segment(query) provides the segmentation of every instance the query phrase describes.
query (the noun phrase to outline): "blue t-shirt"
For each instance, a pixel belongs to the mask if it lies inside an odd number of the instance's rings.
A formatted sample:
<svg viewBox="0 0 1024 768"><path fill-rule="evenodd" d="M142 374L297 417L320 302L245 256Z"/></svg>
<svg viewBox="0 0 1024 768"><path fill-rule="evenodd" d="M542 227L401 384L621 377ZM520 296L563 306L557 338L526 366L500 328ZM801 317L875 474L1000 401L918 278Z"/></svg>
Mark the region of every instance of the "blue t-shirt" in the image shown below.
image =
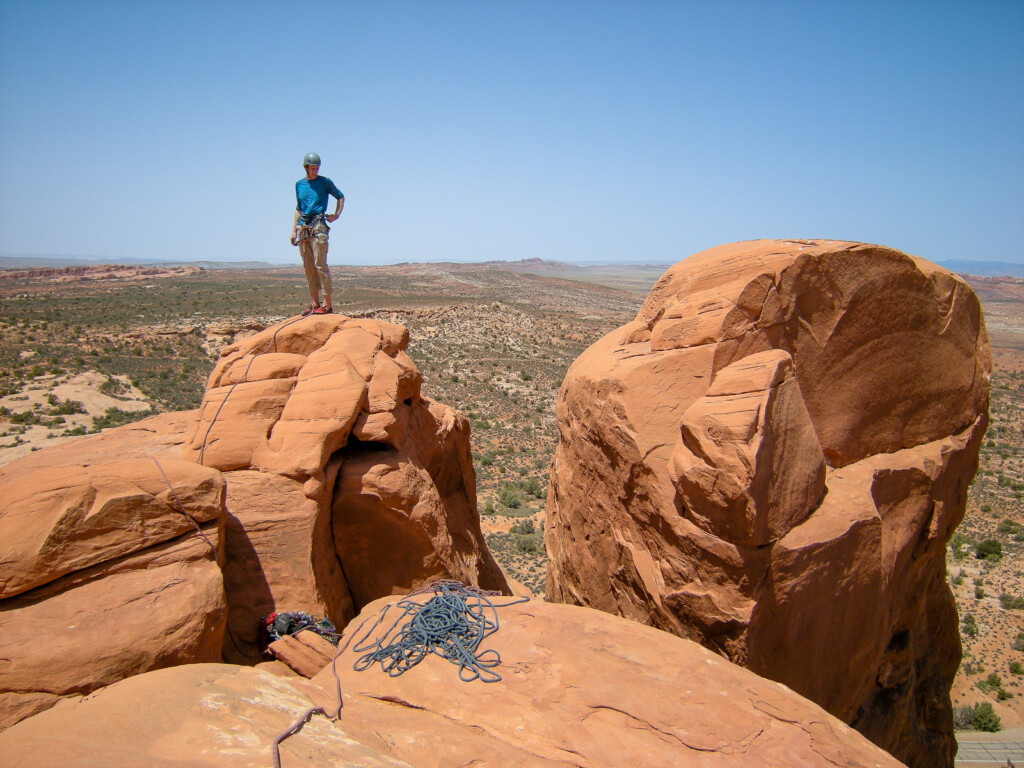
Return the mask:
<svg viewBox="0 0 1024 768"><path fill-rule="evenodd" d="M326 212L329 194L341 200L344 196L329 178L319 175L311 181L305 178L299 180L296 184L297 211L305 218Z"/></svg>

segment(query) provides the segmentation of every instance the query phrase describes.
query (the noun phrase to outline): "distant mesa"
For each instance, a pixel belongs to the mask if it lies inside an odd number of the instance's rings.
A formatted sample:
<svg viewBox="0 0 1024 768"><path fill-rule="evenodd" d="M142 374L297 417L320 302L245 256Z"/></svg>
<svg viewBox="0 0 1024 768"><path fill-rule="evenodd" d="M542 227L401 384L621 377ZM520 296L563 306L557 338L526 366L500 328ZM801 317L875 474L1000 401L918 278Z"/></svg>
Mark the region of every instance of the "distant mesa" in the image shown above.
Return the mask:
<svg viewBox="0 0 1024 768"><path fill-rule="evenodd" d="M104 257L51 255L0 255L0 277L13 270L29 272L40 269L59 269L84 267L153 268L174 269L178 268L215 270L220 269L267 269L296 268L295 262L277 263L258 261L167 260L159 259L125 258L114 260Z"/></svg>
<svg viewBox="0 0 1024 768"><path fill-rule="evenodd" d="M168 267L111 265L101 265L54 267L39 267L27 269L0 270L0 280L18 280L29 279L50 282L150 279L172 277L185 277L200 274L204 269L199 266L178 266Z"/></svg>
<svg viewBox="0 0 1024 768"><path fill-rule="evenodd" d="M547 506L548 599L594 607L687 637L810 698L912 766L952 766L955 748L949 690L960 659L957 615L945 577L944 546L961 520L988 416L990 353L979 301L963 279L933 264L884 247L847 242L758 240L722 246L691 256L663 274L633 321L594 344L570 367L556 403L560 437L554 460Z"/></svg>
<svg viewBox="0 0 1024 768"><path fill-rule="evenodd" d="M949 270L963 275L983 277L1007 277L1024 278L1024 263L1016 262L992 261L980 261L959 259L938 262L940 265Z"/></svg>

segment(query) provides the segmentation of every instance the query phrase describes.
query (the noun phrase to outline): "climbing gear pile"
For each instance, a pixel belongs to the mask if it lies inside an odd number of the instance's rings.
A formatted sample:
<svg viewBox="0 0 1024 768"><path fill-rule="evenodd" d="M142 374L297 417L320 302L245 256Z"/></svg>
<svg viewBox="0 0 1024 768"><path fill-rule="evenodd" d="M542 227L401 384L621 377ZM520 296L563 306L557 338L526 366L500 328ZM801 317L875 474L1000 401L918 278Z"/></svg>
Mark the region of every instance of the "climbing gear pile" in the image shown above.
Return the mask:
<svg viewBox="0 0 1024 768"><path fill-rule="evenodd" d="M353 647L354 653L369 652L357 660L352 669L363 671L377 662L392 677L398 676L433 652L459 666L459 677L464 681L498 682L502 677L492 670L501 662L500 656L494 649L478 653L480 643L499 629L497 608L527 602L529 597L511 598L499 605L491 599L502 595L498 592L486 591L451 580L439 580L411 592L404 599L383 609L374 622ZM369 621L368 617L347 638L330 665L336 688L337 710L331 714L321 707L311 707L302 714L299 719L275 738L272 744L272 757L275 768L281 768L280 747L282 742L299 731L315 714L322 714L334 722L340 717L343 706L341 683L336 666L338 659ZM375 641L368 641L369 636L383 621L390 608L396 606L403 611ZM424 603L417 602L411 598L434 592L434 597ZM398 624L409 615L413 618L396 631ZM384 644L389 636L394 637L391 643Z"/></svg>
<svg viewBox="0 0 1024 768"><path fill-rule="evenodd" d="M492 649L479 651L481 643L499 629L497 608L524 602L530 598L516 598L497 605L492 599L501 593L489 592L454 581L441 580L413 592L395 605L403 611L387 629L371 642L367 638L382 622L387 608L352 649L357 653L364 653L352 667L357 671L364 671L377 662L390 677L399 676L431 654L436 654L459 667L458 677L465 682L480 680L485 683L501 681L501 675L492 670L501 663L500 653ZM434 595L423 604L410 598L433 591Z"/></svg>
<svg viewBox="0 0 1024 768"><path fill-rule="evenodd" d="M287 635L295 635L303 631L310 631L323 637L336 646L340 637L334 625L326 618L319 620L314 619L310 614L294 611L296 612L273 612L263 619L262 624L270 642L276 641Z"/></svg>

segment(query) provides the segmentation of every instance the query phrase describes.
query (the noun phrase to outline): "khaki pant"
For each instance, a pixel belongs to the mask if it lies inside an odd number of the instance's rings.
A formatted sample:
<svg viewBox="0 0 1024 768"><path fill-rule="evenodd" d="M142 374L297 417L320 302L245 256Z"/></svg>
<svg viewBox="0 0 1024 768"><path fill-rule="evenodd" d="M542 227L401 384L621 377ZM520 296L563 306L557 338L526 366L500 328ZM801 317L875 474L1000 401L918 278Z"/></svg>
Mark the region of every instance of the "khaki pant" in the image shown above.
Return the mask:
<svg viewBox="0 0 1024 768"><path fill-rule="evenodd" d="M330 271L326 261L328 249L328 239L329 229L320 218L311 227L301 227L299 237L299 250L302 258L305 274L311 295L322 297L331 295L331 280Z"/></svg>

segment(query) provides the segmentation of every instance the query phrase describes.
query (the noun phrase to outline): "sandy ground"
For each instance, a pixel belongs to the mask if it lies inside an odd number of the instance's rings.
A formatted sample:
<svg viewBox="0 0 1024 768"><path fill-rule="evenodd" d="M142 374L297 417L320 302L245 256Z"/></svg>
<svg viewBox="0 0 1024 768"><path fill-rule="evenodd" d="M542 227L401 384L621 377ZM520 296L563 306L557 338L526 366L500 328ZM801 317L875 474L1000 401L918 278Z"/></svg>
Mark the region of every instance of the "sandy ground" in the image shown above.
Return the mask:
<svg viewBox="0 0 1024 768"><path fill-rule="evenodd" d="M94 425L93 418L105 415L109 408L118 408L124 411L148 411L151 406L146 397L123 377L112 377L119 381L124 389L117 397L105 394L99 390L109 377L94 371L88 371L75 375L52 375L36 377L31 385L20 393L0 398L0 406L6 407L13 414L34 410L42 416L53 407L47 400L51 395L59 401L70 400L81 403L86 412L64 415L65 423L54 427L30 424L24 433L16 434L12 431L15 426L5 419L0 424L0 465L4 465L24 456L36 449L57 445L71 438L63 432L80 427L92 432Z"/></svg>

